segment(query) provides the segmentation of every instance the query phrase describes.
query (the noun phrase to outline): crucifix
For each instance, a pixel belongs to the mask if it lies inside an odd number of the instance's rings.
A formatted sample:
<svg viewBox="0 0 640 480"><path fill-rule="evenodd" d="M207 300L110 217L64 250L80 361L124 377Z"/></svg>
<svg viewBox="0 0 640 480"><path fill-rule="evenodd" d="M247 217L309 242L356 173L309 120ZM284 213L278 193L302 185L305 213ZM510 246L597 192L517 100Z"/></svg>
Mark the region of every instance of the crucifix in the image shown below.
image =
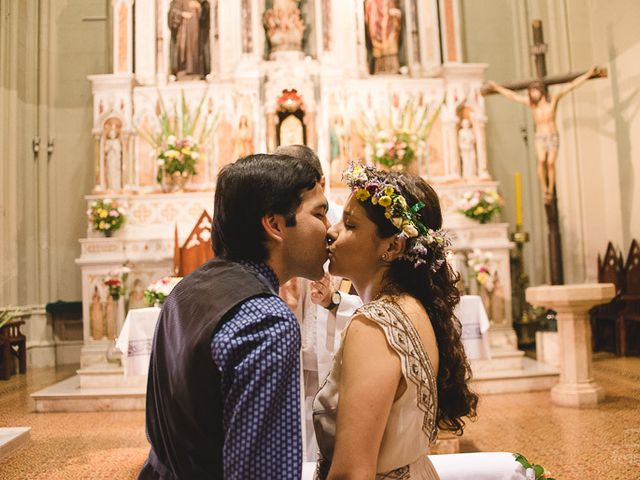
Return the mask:
<svg viewBox="0 0 640 480"><path fill-rule="evenodd" d="M558 103L561 98L588 80L607 76L607 70L594 66L585 72L551 76L547 76L545 55L548 47L543 41L542 20L536 19L532 24L534 42L530 50L535 59L536 71L536 78L502 85L490 81L480 92L484 95L498 93L511 100L528 106L532 111L535 127L534 141L537 160L537 171L543 194L549 233L548 234L551 282L554 285L564 284L560 232L555 181L556 177L556 162L559 144L559 134L556 123L556 115ZM549 85L562 85L562 88L551 96L548 91ZM527 95L516 94L516 91L527 89Z"/></svg>

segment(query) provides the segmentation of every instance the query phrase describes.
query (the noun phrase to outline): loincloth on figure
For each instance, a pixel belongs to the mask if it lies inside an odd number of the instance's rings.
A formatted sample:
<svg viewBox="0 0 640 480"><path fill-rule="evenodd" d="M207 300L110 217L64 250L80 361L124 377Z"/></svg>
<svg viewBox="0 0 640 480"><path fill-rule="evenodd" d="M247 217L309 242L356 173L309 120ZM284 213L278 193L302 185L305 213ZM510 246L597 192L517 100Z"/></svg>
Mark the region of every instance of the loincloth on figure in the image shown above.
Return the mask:
<svg viewBox="0 0 640 480"><path fill-rule="evenodd" d="M558 149L559 145L559 137L558 133L535 133L535 142L536 146L541 148L544 152L548 152L553 151Z"/></svg>

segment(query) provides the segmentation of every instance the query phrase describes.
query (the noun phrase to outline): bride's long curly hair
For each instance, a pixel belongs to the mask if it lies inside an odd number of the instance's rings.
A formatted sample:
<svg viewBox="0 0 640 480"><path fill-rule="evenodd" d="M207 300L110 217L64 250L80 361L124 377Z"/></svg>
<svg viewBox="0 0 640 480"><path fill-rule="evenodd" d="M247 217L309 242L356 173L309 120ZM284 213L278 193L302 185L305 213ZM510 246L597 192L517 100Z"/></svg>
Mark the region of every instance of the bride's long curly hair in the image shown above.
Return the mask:
<svg viewBox="0 0 640 480"><path fill-rule="evenodd" d="M469 389L468 383L471 378L470 366L461 341L461 324L453 312L460 299L460 294L456 286L459 276L445 261L435 272L431 269L436 259L428 257L426 263L417 267L409 260L401 258L392 262L384 279L383 292L391 295L408 294L420 301L428 314L435 333L439 352L439 366L437 378L438 398L437 426L461 435L465 424L463 417L475 419L478 396ZM404 173L388 172L380 172L382 179L397 185L410 206L422 201L425 206L418 213L419 219L428 229L439 230L442 225L442 214L439 199L435 191L420 177ZM398 234L398 229L384 216L386 210L367 201L359 203L364 207L367 217L376 224L379 238L387 238Z"/></svg>

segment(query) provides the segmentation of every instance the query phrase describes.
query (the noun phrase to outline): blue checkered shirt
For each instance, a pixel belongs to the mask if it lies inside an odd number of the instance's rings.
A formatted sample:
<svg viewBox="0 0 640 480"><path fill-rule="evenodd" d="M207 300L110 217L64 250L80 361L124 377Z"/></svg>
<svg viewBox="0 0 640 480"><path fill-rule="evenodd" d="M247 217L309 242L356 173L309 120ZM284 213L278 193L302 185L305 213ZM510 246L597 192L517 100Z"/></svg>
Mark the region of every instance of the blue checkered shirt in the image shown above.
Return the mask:
<svg viewBox="0 0 640 480"><path fill-rule="evenodd" d="M241 303L225 316L211 343L212 357L221 374L221 385L224 402L223 411L224 444L223 449L224 478L241 480L258 479L300 479L302 469L302 445L300 403L300 354L301 338L299 326L295 316L281 298L275 295L251 298ZM274 292L278 292L279 286L277 277L269 267L263 264L242 262L246 266L258 272Z"/></svg>

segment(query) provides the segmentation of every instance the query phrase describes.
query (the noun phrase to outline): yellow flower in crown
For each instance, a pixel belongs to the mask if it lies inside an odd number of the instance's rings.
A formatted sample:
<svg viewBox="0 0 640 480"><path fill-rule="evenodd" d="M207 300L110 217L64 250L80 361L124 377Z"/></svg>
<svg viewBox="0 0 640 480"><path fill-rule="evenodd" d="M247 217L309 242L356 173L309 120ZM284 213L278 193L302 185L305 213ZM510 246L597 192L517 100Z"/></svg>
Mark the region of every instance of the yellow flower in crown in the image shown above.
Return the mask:
<svg viewBox="0 0 640 480"><path fill-rule="evenodd" d="M390 196L394 194L395 192L394 187L390 185L387 185L384 189L384 193L386 196Z"/></svg>
<svg viewBox="0 0 640 480"><path fill-rule="evenodd" d="M389 211L385 211L385 218L390 219L391 219L391 213Z"/></svg>
<svg viewBox="0 0 640 480"><path fill-rule="evenodd" d="M370 193L365 189L363 188L359 188L355 193L356 198L360 201L365 201L370 197Z"/></svg>
<svg viewBox="0 0 640 480"><path fill-rule="evenodd" d="M401 208L406 210L408 207L405 197L401 195L395 196L394 203L397 203Z"/></svg>
<svg viewBox="0 0 640 480"><path fill-rule="evenodd" d="M388 207L390 206L392 202L392 198L390 196L384 195L378 199L378 204L384 207Z"/></svg>

